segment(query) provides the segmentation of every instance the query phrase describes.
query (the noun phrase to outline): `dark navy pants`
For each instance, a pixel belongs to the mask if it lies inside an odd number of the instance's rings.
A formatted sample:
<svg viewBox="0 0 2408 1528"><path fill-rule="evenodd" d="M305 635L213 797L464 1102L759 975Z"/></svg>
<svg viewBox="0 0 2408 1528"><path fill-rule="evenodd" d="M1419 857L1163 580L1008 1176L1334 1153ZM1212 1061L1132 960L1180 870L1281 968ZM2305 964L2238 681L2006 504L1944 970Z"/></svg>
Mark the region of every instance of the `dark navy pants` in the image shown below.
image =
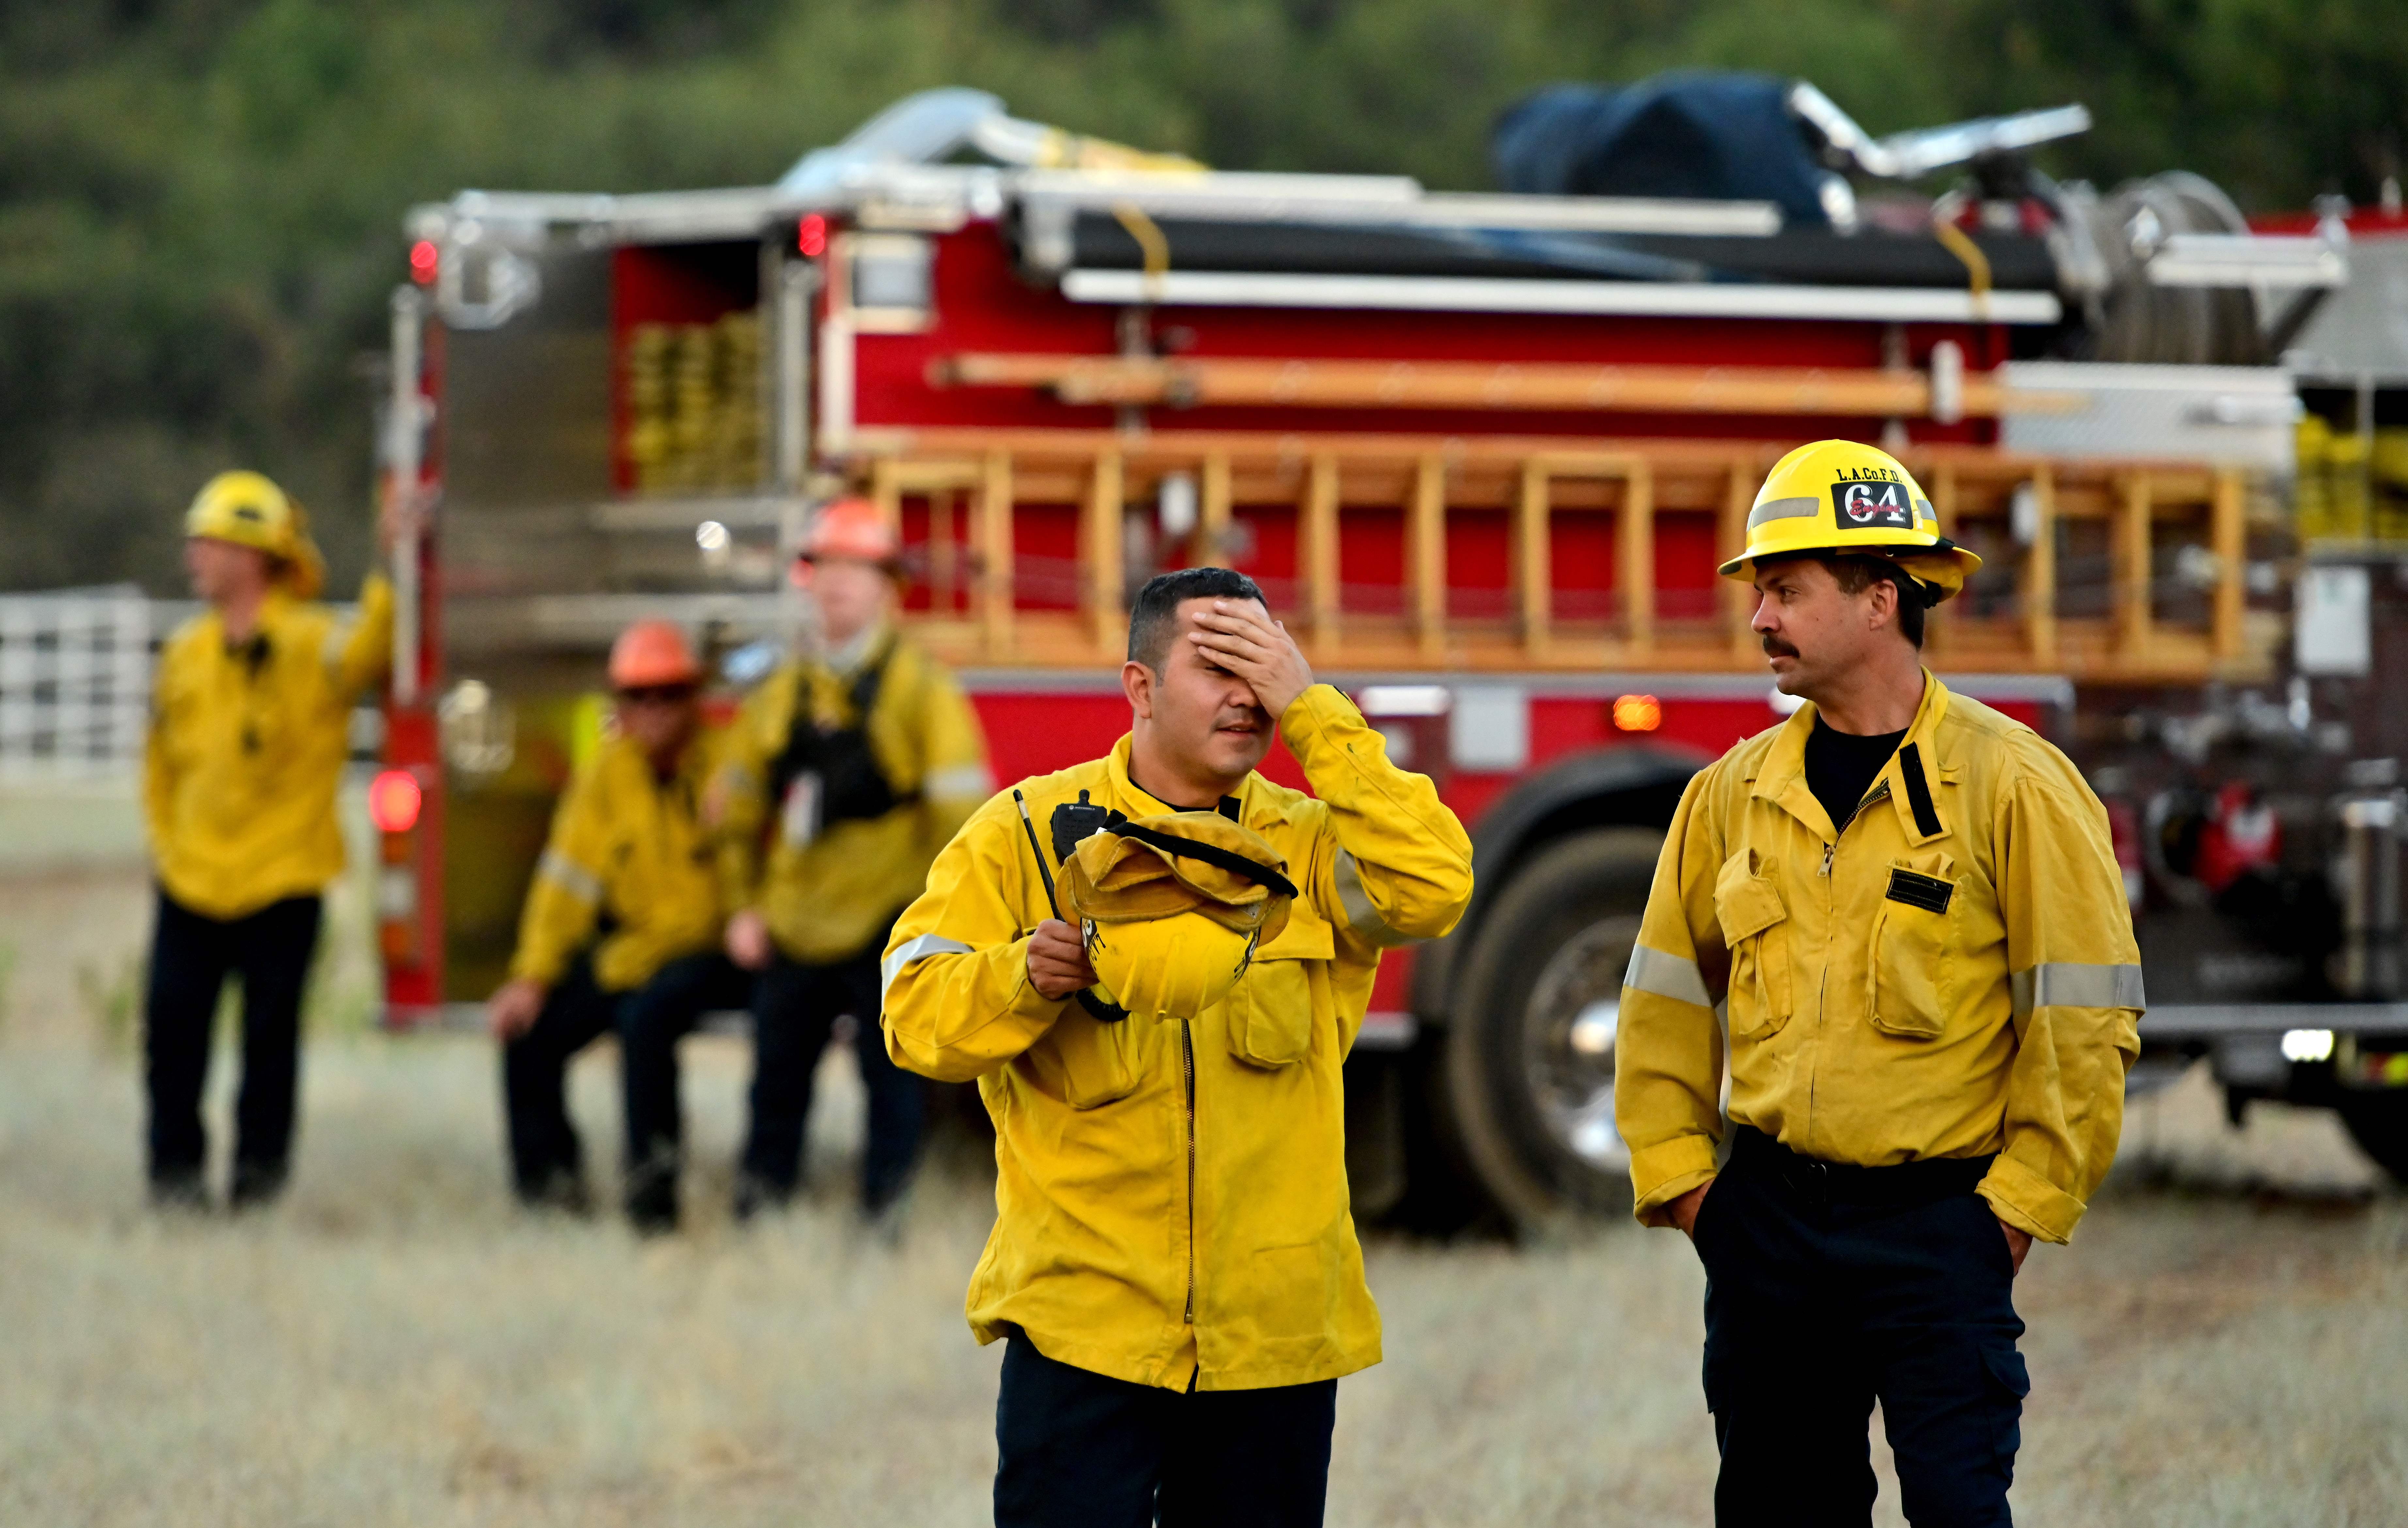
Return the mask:
<svg viewBox="0 0 2408 1528"><path fill-rule="evenodd" d="M626 1208L638 1224L662 1229L676 1223L678 1177L682 1159L681 1074L677 1045L709 1011L745 1009L752 1002L757 978L719 953L691 955L666 963L651 980L618 1002L617 1019L622 1053L627 1153Z"/></svg>
<svg viewBox="0 0 2408 1528"><path fill-rule="evenodd" d="M2016 1342L2024 1328L2012 1305L2012 1254L1991 1208L1964 1183L1931 1199L1884 1192L1879 1176L1832 1185L1810 1163L1742 1126L1731 1158L1706 1196L1693 1231L1708 1276L1704 1387L1723 1460L1714 1500L1719 1528L1868 1524L1877 1488L1867 1438L1870 1412L1878 1399L1897 1466L1905 1517L1917 1528L1989 1528L2011 1523L2007 1499L2028 1379Z"/></svg>
<svg viewBox="0 0 2408 1528"><path fill-rule="evenodd" d="M759 1189L779 1200L792 1193L800 1180L807 1121L813 1100L816 1068L838 1017L851 1015L856 1025L853 1046L867 1099L867 1142L862 1173L863 1204L873 1211L894 1201L909 1181L923 1130L924 1104L922 1079L896 1067L887 1055L881 1027L881 989L878 956L885 942L883 936L852 959L821 965L803 965L778 955L760 977L754 996L755 1067L750 1094L751 1120L741 1165Z"/></svg>
<svg viewBox="0 0 2408 1528"><path fill-rule="evenodd" d="M616 1030L622 1042L622 1072L627 1146L627 1205L632 1216L644 1224L674 1225L681 1123L677 1043L708 1010L743 1008L751 1000L754 978L714 952L671 959L641 987L624 993L606 993L595 985L590 950L580 953L550 990L535 1024L503 1048L504 1089L514 1186L523 1199L580 1198L584 1152L566 1106L566 1075L568 1064L587 1045Z"/></svg>
<svg viewBox="0 0 2408 1528"><path fill-rule="evenodd" d="M221 991L230 975L242 981L242 1077L237 1103L234 1196L238 1200L271 1197L284 1181L294 1127L297 1076L300 1013L322 920L322 901L316 896L288 898L240 918L212 919L183 906L160 890L145 1006L146 1080L150 1102L149 1168L152 1184L162 1189L197 1192L207 1152L201 1103Z"/></svg>
<svg viewBox="0 0 2408 1528"><path fill-rule="evenodd" d="M590 952L580 953L561 978L549 988L534 1024L502 1046L501 1061L508 1140L514 1189L521 1200L535 1204L551 1200L583 1203L583 1151L566 1107L565 1074L577 1053L614 1028L618 999L595 986Z"/></svg>
<svg viewBox="0 0 2408 1528"><path fill-rule="evenodd" d="M1323 1521L1338 1382L1334 1380L1267 1389L1182 1393L1101 1376L1047 1358L1017 1331L1008 1338L997 1406L998 1467L994 1492L996 1528L1313 1528Z"/></svg>

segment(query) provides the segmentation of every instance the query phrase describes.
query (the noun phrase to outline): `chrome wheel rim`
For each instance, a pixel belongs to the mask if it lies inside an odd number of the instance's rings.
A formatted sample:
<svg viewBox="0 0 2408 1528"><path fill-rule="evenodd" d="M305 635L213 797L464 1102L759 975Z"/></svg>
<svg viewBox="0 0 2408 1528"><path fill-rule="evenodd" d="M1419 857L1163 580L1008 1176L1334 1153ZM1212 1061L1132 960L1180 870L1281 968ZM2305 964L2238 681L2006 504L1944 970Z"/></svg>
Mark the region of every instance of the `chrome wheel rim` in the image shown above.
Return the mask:
<svg viewBox="0 0 2408 1528"><path fill-rule="evenodd" d="M1529 1091L1549 1143L1569 1160L1598 1175L1626 1175L1630 1158L1613 1117L1613 1078L1621 986L1640 928L1640 918L1627 915L1600 920L1577 931L1551 955L1532 988L1523 1025L1523 1051Z"/></svg>

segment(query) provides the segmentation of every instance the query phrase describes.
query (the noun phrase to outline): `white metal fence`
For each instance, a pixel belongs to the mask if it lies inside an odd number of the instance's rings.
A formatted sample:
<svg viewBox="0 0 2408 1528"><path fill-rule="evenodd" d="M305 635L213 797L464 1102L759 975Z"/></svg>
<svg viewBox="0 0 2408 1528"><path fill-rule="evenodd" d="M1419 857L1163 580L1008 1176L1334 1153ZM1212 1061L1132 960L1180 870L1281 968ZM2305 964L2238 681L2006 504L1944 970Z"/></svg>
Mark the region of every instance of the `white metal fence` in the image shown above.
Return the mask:
<svg viewBox="0 0 2408 1528"><path fill-rule="evenodd" d="M29 594L0 594L0 782L123 778L136 771L143 746L151 668L154 604L133 584Z"/></svg>

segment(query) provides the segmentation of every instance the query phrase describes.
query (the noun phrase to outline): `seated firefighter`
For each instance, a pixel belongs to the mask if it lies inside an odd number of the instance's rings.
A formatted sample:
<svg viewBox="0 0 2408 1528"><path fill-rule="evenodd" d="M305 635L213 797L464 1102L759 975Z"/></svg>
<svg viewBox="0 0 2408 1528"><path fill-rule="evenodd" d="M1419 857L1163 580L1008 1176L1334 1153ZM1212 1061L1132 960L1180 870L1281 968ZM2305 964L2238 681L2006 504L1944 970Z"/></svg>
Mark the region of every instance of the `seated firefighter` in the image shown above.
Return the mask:
<svg viewBox="0 0 2408 1528"><path fill-rule="evenodd" d="M1001 1367L994 1520L1000 1526L1321 1522L1338 1378L1379 1362L1380 1330L1352 1220L1344 1163L1342 1063L1362 1024L1383 947L1448 932L1472 891L1471 844L1428 780L1390 763L1380 733L1312 670L1248 578L1226 569L1193 569L1153 579L1136 598L1122 676L1133 727L1105 757L1023 784L979 811L946 848L896 929L883 960L886 1045L898 1063L934 1078L977 1081L996 1130L997 1218L966 1300L976 1338L1009 1343ZM1277 728L1315 793L1310 797L1257 774Z"/></svg>
<svg viewBox="0 0 2408 1528"><path fill-rule="evenodd" d="M893 1066L878 1038L878 958L896 917L918 892L937 852L992 790L979 720L949 670L896 630L895 613L902 569L896 534L867 499L833 501L819 512L793 572L817 609L819 652L783 664L750 697L730 731L720 778L723 894L731 909L725 945L733 960L761 973L755 999L755 1072L735 1206L739 1219L788 1202L798 1185L815 1068L838 1017L850 1015L859 1028L854 1047L867 1097L867 1140L861 1182L864 1212L880 1217L899 1200L916 1157L924 1108L922 1083Z"/></svg>
<svg viewBox="0 0 2408 1528"><path fill-rule="evenodd" d="M718 952L723 924L710 843L700 808L715 754L697 705L702 670L677 627L647 620L627 627L612 648L608 673L615 697L616 731L578 772L559 806L526 901L509 978L490 999L491 1026L504 1043L503 1075L514 1189L523 1204L582 1210L587 1204L580 1143L565 1107L565 1073L573 1056L606 1031L621 1033L627 1143L626 1210L640 1231L669 1231L675 1227L681 1131L675 1041L705 1010L743 1007L750 1000L752 980Z"/></svg>

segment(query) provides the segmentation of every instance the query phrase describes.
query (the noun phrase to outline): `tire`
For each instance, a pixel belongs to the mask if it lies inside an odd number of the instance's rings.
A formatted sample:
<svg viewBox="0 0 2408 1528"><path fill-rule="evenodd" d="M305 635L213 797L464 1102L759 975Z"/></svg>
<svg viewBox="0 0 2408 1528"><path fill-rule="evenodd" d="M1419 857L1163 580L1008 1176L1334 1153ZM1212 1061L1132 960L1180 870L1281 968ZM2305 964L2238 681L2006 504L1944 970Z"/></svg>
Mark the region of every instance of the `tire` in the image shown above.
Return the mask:
<svg viewBox="0 0 2408 1528"><path fill-rule="evenodd" d="M2343 1094L2335 1106L2343 1122L2359 1147L2398 1182L2408 1185L2408 1089Z"/></svg>
<svg viewBox="0 0 2408 1528"><path fill-rule="evenodd" d="M1443 1100L1453 1136L1470 1175L1506 1218L1522 1232L1542 1233L1581 1218L1629 1212L1628 1160L1612 1117L1613 1039L1619 994L1662 844L1661 833L1633 828L1579 832L1545 849L1515 873L1476 936L1454 1005L1444 1058Z"/></svg>

